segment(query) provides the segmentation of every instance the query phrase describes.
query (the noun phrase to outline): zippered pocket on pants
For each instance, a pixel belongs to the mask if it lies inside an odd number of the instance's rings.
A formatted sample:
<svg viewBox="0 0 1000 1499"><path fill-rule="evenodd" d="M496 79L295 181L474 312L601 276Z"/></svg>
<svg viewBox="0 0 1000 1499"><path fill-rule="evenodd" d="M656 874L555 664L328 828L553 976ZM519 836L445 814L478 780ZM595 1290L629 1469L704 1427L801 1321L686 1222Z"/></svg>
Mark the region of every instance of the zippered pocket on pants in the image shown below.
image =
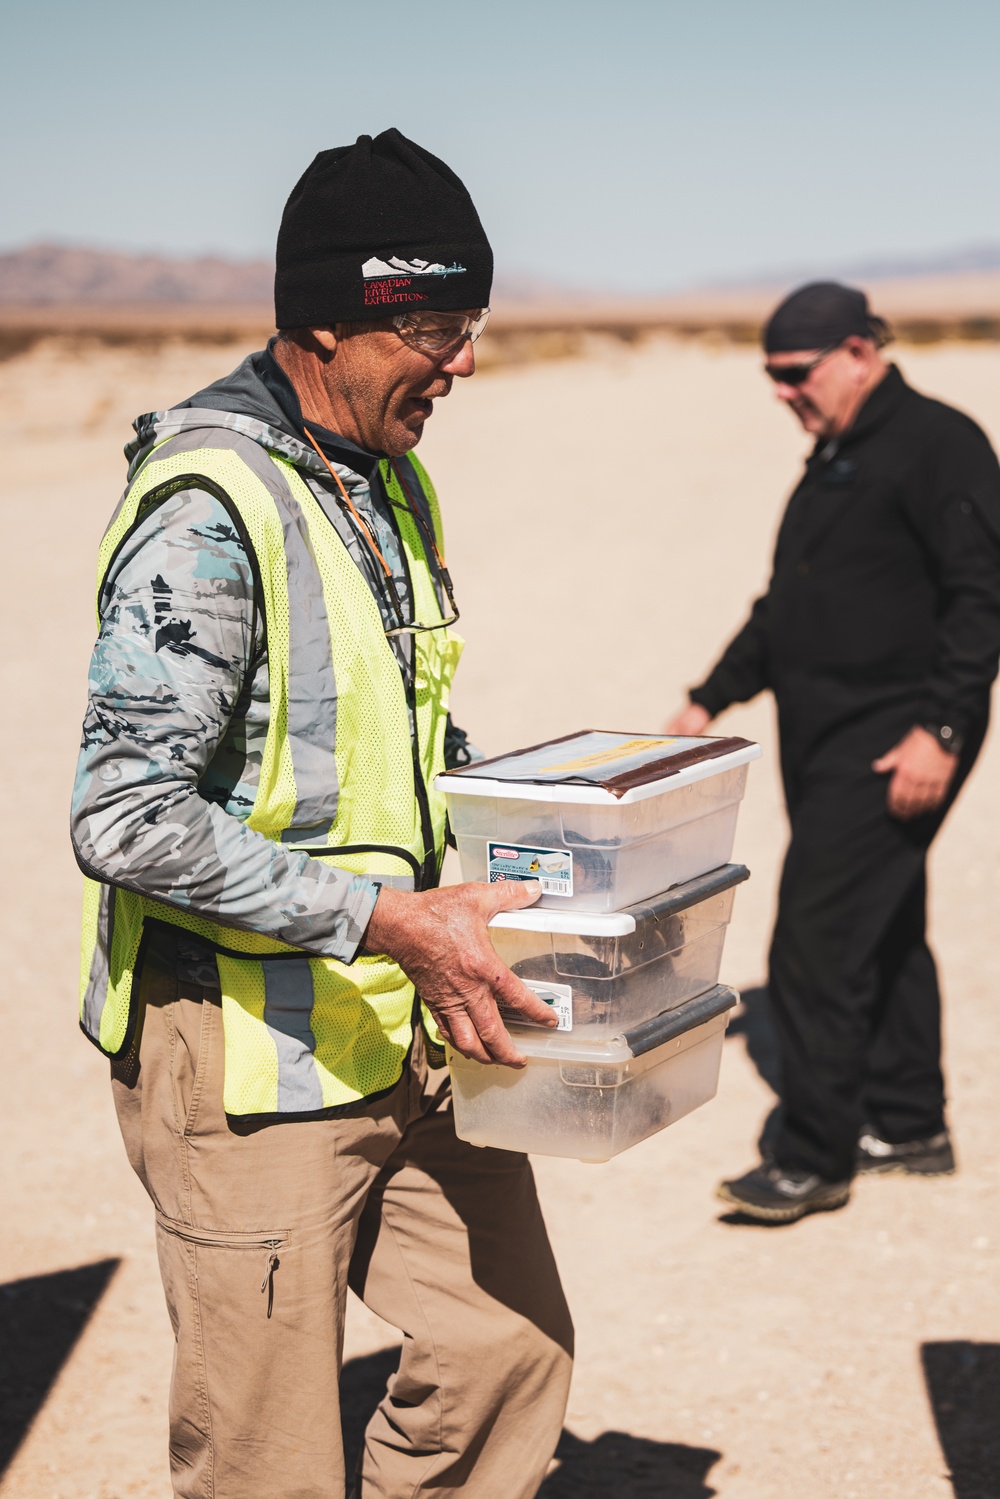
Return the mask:
<svg viewBox="0 0 1000 1499"><path fill-rule="evenodd" d="M260 1284L260 1293L267 1296L266 1315L271 1318L274 1298L274 1274L280 1265L280 1254L290 1246L291 1236L288 1230L260 1231L229 1231L201 1228L181 1223L156 1212L157 1226L166 1234L197 1247L242 1252L252 1255L256 1251L262 1255L263 1277Z"/></svg>

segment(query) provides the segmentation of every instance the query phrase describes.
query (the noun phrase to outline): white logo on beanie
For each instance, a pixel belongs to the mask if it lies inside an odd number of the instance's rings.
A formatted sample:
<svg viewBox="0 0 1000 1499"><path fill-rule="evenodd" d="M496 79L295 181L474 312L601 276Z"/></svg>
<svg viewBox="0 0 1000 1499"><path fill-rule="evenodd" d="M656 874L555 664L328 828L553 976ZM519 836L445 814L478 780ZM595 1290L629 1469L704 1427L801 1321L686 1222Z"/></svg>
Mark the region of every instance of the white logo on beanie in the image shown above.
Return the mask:
<svg viewBox="0 0 1000 1499"><path fill-rule="evenodd" d="M431 263L419 258L408 261L394 256L385 261L373 256L362 264L363 277L367 280L371 279L403 275L408 276L424 276L431 275L447 277L452 274L464 273L467 269L456 261L450 266L446 266L441 263Z"/></svg>

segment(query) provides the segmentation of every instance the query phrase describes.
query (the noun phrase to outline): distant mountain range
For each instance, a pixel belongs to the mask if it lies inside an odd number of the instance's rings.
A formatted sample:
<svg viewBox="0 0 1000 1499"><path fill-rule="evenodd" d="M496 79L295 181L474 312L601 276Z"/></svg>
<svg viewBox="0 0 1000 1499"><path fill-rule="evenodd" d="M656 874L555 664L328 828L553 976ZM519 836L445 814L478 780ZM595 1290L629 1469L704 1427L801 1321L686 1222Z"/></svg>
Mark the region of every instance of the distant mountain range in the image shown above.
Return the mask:
<svg viewBox="0 0 1000 1499"><path fill-rule="evenodd" d="M263 261L237 261L219 257L177 258L41 244L0 254L0 303L25 305L159 303L257 304L269 302L273 295L273 264Z"/></svg>
<svg viewBox="0 0 1000 1499"><path fill-rule="evenodd" d="M267 305L273 296L273 263L263 260L242 261L218 256L170 257L38 243L22 249L0 253L0 304L25 306L158 304ZM831 273L848 280L869 282L903 278L956 276L1000 270L1000 244L987 244L939 254L875 258L840 266ZM580 292L543 278L501 274L495 284L497 299L520 303L607 300L609 291ZM715 284L716 288L788 286L818 276L815 267L734 278Z"/></svg>
<svg viewBox="0 0 1000 1499"><path fill-rule="evenodd" d="M844 268L839 274L857 279L893 279L907 277L962 274L1000 270L1000 244L987 244L935 255L886 257L860 261Z"/></svg>
<svg viewBox="0 0 1000 1499"><path fill-rule="evenodd" d="M0 304L32 305L197 304L230 305L270 304L273 296L274 263L265 260L239 261L212 255L194 258L147 255L39 243L19 250L0 253ZM558 284L530 277L500 277L495 285L499 296L516 301L548 300L567 293Z"/></svg>
<svg viewBox="0 0 1000 1499"><path fill-rule="evenodd" d="M743 288L752 285L767 287L785 287L812 280L833 278L850 282L865 283L901 279L966 275L1000 270L1000 242L938 253L873 257L819 267L815 263L730 277L714 283L714 287Z"/></svg>

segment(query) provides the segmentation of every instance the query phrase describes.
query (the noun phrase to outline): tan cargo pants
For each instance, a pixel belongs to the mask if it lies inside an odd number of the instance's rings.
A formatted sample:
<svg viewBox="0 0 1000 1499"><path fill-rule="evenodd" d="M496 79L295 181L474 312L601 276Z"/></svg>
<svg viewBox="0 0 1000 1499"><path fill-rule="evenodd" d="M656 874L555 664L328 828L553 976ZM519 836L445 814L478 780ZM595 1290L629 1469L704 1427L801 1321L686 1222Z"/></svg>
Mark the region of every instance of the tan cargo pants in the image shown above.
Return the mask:
<svg viewBox="0 0 1000 1499"><path fill-rule="evenodd" d="M338 1397L347 1286L403 1335L401 1364L368 1428L355 1482L357 1499L446 1499L530 1499L540 1485L561 1430L570 1377L572 1329L526 1156L468 1146L455 1137L447 1094L429 1095L422 1046L392 1094L347 1117L233 1127L222 1112L223 1045L219 993L178 982L175 964L152 952L142 979L146 1013L138 1052L113 1065L113 1093L129 1158L155 1205L161 1271L176 1342L170 1405L170 1455L174 1492L181 1499L342 1499L345 1479Z"/></svg>

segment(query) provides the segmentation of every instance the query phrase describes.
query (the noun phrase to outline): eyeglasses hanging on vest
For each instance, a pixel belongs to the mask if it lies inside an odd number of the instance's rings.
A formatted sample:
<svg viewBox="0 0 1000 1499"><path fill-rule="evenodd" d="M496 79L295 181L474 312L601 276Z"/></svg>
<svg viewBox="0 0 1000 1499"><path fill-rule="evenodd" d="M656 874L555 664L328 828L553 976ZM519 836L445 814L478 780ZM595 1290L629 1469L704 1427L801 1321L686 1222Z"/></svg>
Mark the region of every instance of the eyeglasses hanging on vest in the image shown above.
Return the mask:
<svg viewBox="0 0 1000 1499"><path fill-rule="evenodd" d="M406 623L390 565L378 545L370 527L356 509L342 480L308 428L303 426L306 437L334 479L341 498L360 536L381 565L398 624L387 628L384 632L388 638L434 631L449 627L460 618L449 573L432 530L414 502L402 473L393 459L387 460L406 502L401 506L386 489L388 499L393 508L403 510L412 516L429 546L434 565L435 584L438 593L446 595L451 611L450 615L432 624ZM473 320L459 313L458 319L470 324ZM477 333L469 336L477 337L488 315L488 308Z"/></svg>

